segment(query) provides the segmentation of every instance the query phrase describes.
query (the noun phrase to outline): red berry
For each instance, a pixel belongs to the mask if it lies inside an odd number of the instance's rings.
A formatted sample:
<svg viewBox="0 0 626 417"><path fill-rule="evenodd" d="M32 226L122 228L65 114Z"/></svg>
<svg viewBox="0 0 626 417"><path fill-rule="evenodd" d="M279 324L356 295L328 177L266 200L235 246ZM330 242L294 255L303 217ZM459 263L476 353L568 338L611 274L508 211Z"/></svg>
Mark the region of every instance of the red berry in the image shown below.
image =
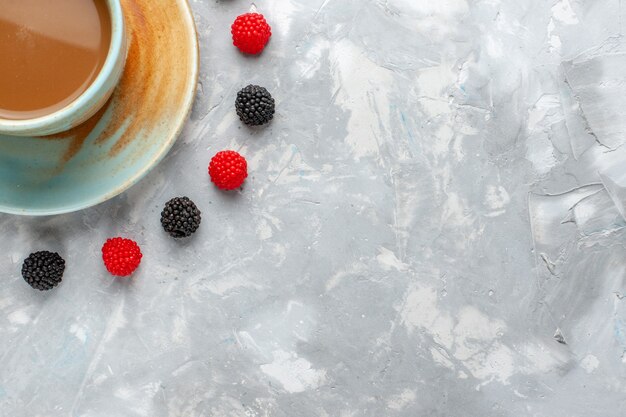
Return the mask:
<svg viewBox="0 0 626 417"><path fill-rule="evenodd" d="M232 190L240 187L247 177L247 163L244 157L235 151L227 150L219 152L211 159L209 167L209 174L213 183L219 188L225 190Z"/></svg>
<svg viewBox="0 0 626 417"><path fill-rule="evenodd" d="M271 36L271 28L262 14L256 13L247 13L237 17L231 28L233 40L233 44L241 51L248 54L257 54L263 51Z"/></svg>
<svg viewBox="0 0 626 417"><path fill-rule="evenodd" d="M112 275L125 277L131 275L138 267L142 258L142 254L140 248L137 243L129 239L117 237L106 241L102 248L102 255L104 263L107 269Z"/></svg>

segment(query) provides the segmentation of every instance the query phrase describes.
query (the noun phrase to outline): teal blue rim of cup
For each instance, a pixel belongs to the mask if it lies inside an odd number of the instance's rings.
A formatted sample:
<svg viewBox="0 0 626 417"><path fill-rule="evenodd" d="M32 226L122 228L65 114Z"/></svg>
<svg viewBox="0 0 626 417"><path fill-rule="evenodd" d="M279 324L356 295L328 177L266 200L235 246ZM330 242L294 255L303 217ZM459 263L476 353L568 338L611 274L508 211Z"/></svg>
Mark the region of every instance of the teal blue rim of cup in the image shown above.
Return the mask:
<svg viewBox="0 0 626 417"><path fill-rule="evenodd" d="M11 215L34 216L40 217L45 216L51 216L71 213L86 209L95 206L111 199L119 195L140 181L153 168L165 157L174 144L184 127L186 121L191 113L193 102L196 96L199 73L200 68L199 47L196 24L191 11L191 6L188 0L182 0L181 3L185 5L185 17L188 22L187 26L190 31L190 38L193 43L192 47L194 63L191 68L192 72L189 77L192 81L192 88L188 91L181 107L186 109L177 122L176 128L171 136L155 154L153 158L147 163L130 178L118 187L111 191L96 198L73 205L50 210L40 209L36 210L30 209L19 209L14 207L0 206L0 212Z"/></svg>
<svg viewBox="0 0 626 417"><path fill-rule="evenodd" d="M81 110L89 108L93 109L94 103L102 102L102 95L108 91L107 85L118 63L118 59L122 53L126 59L125 24L120 0L106 0L109 10L112 28L110 47L104 64L96 78L86 91L65 107L53 113L37 118L25 120L4 120L0 129L6 135L18 135L41 130L50 130L52 126L61 126L43 134L45 135L62 132L71 128L76 124L75 120L82 115ZM93 114L99 109L94 109Z"/></svg>

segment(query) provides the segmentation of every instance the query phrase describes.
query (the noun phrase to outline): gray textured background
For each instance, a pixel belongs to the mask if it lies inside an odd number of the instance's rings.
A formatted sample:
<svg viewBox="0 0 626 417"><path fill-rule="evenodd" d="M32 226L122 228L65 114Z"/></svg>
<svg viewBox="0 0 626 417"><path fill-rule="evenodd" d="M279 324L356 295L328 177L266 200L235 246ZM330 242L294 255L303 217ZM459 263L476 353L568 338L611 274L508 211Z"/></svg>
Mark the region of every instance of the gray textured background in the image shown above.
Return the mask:
<svg viewBox="0 0 626 417"><path fill-rule="evenodd" d="M259 0L257 5L274 27L271 44L260 58L245 58L230 45L229 27L235 16L249 9L249 1L193 1L202 46L201 82L192 117L172 153L141 184L110 202L81 213L41 219L0 216L0 413L3 417L72 416L226 416L623 417L626 412L626 308L625 293L626 121L626 60L622 21L626 15L619 0ZM30 289L19 275L20 262L29 252L42 249L58 250L69 262L62 286L44 295ZM253 131L239 124L233 109L234 94L248 82L267 86L277 100L278 115L270 127ZM159 226L160 205L174 195L189 195L205 215L200 233L181 244L166 237ZM98 252L104 239L117 234L138 239L146 257L132 280L113 280L102 267ZM246 155L252 173L241 193L223 194L210 185L205 169L212 154L229 147Z"/></svg>

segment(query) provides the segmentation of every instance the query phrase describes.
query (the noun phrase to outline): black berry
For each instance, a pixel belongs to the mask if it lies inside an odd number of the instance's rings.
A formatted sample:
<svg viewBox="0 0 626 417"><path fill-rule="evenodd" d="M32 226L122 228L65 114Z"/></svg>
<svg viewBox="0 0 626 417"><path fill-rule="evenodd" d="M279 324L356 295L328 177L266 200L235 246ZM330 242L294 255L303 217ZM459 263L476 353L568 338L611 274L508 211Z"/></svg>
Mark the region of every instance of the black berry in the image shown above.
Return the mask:
<svg viewBox="0 0 626 417"><path fill-rule="evenodd" d="M201 222L201 212L193 202L187 197L176 197L167 202L161 214L161 223L165 231L174 238L183 238L191 236L199 227Z"/></svg>
<svg viewBox="0 0 626 417"><path fill-rule="evenodd" d="M249 85L238 92L236 102L236 111L241 121L248 125L256 126L266 124L272 120L275 112L275 101L267 90L263 87L253 85Z"/></svg>
<svg viewBox="0 0 626 417"><path fill-rule="evenodd" d="M58 253L54 253L47 251L41 251L30 254L24 261L22 267L22 275L25 281L33 288L43 291L49 290L55 287L62 281L62 277L65 269L65 261Z"/></svg>

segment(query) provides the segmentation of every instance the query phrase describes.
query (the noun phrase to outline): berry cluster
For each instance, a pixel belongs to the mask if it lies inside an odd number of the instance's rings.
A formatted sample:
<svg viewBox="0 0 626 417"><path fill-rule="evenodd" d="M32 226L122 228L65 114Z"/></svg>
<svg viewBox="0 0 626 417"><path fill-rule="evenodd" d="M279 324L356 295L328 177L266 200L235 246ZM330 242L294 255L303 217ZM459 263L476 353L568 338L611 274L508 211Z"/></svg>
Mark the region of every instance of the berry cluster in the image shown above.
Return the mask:
<svg viewBox="0 0 626 417"><path fill-rule="evenodd" d="M240 187L248 175L247 170L247 161L238 153L231 150L225 150L217 153L211 160L209 166L209 174L213 183L219 188L223 190L232 190Z"/></svg>
<svg viewBox="0 0 626 417"><path fill-rule="evenodd" d="M186 197L176 197L167 202L161 214L161 223L165 231L171 236L176 239L189 237L196 232L200 225L201 221L201 213L193 201Z"/></svg>
<svg viewBox="0 0 626 417"><path fill-rule="evenodd" d="M263 51L271 36L271 28L262 14L256 13L247 13L237 17L231 28L233 43L241 52L249 54L258 54Z"/></svg>
<svg viewBox="0 0 626 417"><path fill-rule="evenodd" d="M40 251L30 254L24 261L22 267L22 275L25 281L32 287L41 291L49 290L55 287L62 281L62 277L65 269L65 261L57 252Z"/></svg>
<svg viewBox="0 0 626 417"><path fill-rule="evenodd" d="M236 100L236 111L241 121L248 125L255 126L263 125L269 123L273 118L275 111L275 102L270 93L263 87L253 85L249 85L238 92Z"/></svg>
<svg viewBox="0 0 626 417"><path fill-rule="evenodd" d="M41 251L30 254L24 261L22 267L22 277L32 287L41 291L49 290L61 283L65 268L65 261L57 252ZM199 229L201 222L201 212L193 201L186 197L175 197L166 202L162 211L160 221L165 232L175 239L189 238ZM240 90L237 94L235 102L235 109L240 121L249 126L259 126L267 124L275 117L275 101L266 88L251 84ZM140 246L133 240L120 237L115 237L106 240L101 249L102 260L107 271L112 275L120 277L128 277L136 271L140 264L143 256ZM247 13L237 17L231 28L233 43L244 54L260 54L268 43L272 33L269 25L261 13ZM248 165L246 159L236 151L224 150L217 153L211 158L208 169L211 180L217 188L227 191L241 188L248 175Z"/></svg>
<svg viewBox="0 0 626 417"><path fill-rule="evenodd" d="M142 258L142 254L139 245L132 240L119 237L106 240L102 248L102 256L106 269L113 275L123 277L131 275L138 267Z"/></svg>

